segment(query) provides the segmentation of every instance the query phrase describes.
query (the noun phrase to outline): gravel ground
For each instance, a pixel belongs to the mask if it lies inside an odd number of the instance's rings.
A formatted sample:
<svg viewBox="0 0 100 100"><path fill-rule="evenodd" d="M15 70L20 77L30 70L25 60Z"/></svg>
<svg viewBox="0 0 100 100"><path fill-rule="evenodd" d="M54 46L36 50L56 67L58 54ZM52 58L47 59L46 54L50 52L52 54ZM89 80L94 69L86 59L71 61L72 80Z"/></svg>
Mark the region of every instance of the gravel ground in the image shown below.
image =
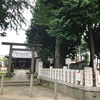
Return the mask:
<svg viewBox="0 0 100 100"><path fill-rule="evenodd" d="M30 87L28 86L9 86L7 87L8 86L4 87L3 95L0 95L0 100L56 100L54 98L54 94L53 90L50 89L42 86L33 86L33 97L30 97ZM70 97L63 95L59 93L57 93L57 100L77 100L75 99L74 99Z"/></svg>

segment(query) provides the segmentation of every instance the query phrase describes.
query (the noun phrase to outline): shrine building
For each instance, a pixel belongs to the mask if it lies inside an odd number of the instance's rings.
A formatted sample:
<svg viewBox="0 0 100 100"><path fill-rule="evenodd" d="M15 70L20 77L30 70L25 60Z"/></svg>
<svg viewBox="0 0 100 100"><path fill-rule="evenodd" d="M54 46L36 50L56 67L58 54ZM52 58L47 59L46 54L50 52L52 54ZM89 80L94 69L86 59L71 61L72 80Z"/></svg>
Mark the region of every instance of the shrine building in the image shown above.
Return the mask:
<svg viewBox="0 0 100 100"><path fill-rule="evenodd" d="M31 67L31 61L32 55L32 51L19 51L13 50L12 53L12 61L14 64L14 69L30 69ZM9 55L4 56L7 58L9 58ZM35 56L36 58L36 55Z"/></svg>

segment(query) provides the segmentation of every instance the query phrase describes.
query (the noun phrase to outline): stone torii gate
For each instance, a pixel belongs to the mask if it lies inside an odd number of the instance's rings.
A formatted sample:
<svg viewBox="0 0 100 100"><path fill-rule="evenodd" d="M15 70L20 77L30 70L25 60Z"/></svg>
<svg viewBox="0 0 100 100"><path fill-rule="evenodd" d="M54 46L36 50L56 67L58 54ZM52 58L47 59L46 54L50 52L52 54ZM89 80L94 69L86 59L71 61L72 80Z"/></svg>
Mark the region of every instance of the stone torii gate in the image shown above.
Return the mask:
<svg viewBox="0 0 100 100"><path fill-rule="evenodd" d="M30 86L30 95L32 98L33 94L32 95L33 91L32 93L33 87L33 79L34 65L34 47L40 47L43 45L41 44L31 44L17 43L12 43L6 42L2 42L3 45L10 45L9 58L9 62L8 71L8 75L11 75L11 66L12 54L12 50L17 50L28 51L26 50L31 51L32 51L32 55L31 66L31 73ZM12 49L13 45L20 46L28 46L32 49L19 49L13 48Z"/></svg>
<svg viewBox="0 0 100 100"><path fill-rule="evenodd" d="M7 71L7 76L10 76L11 74L11 68L12 54L12 50L16 50L25 51L32 51L32 55L31 66L31 73L35 72L34 71L34 47L41 47L43 45L41 44L30 44L18 43L6 42L2 42L2 45L9 45L10 46L9 55L9 61L7 70L8 72ZM31 48L29 49L24 49L18 48L20 49L16 48L13 48L13 46L27 46Z"/></svg>

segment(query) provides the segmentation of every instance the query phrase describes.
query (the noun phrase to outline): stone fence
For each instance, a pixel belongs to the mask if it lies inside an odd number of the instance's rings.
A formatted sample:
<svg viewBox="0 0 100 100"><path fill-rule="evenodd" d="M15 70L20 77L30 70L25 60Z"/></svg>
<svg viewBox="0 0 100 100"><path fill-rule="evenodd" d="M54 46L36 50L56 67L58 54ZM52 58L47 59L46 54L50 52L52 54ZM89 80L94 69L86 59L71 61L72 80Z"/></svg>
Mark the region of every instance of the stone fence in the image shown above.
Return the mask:
<svg viewBox="0 0 100 100"><path fill-rule="evenodd" d="M65 65L64 67L60 69L59 67L59 69L51 67L49 68L42 68L42 63L40 63L39 67L38 78L41 77L44 79L56 80L60 82L69 83L83 86L92 87L93 87L93 75L92 68L90 67L85 67L84 70L77 70L71 69L67 69L67 68ZM96 74L96 87L100 87L100 73L97 69Z"/></svg>
<svg viewBox="0 0 100 100"><path fill-rule="evenodd" d="M57 83L57 91L64 94L72 97L77 99L78 100L100 100L100 73L97 69L95 72L95 77L96 75L95 82L96 80L96 85L97 86L93 87L93 75L92 68L90 67L85 67L84 70L77 70L71 69L67 69L67 68L65 65L62 69L52 68L54 67L47 68L43 68L42 65L43 65L41 61L39 64L38 71L38 78L41 79L41 84L47 84L47 88L48 87L53 89L55 85L54 85L56 81Z"/></svg>

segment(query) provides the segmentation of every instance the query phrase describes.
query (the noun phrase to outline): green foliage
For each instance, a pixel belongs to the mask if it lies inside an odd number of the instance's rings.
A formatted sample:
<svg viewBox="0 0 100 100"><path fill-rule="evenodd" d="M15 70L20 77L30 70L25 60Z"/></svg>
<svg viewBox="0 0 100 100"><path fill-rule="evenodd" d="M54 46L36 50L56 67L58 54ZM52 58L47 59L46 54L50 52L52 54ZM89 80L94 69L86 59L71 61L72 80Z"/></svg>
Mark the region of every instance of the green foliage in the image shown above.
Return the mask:
<svg viewBox="0 0 100 100"><path fill-rule="evenodd" d="M80 49L80 53L84 53L88 51L89 51L88 46L85 40L84 36L82 36L81 40L81 44L79 48Z"/></svg>
<svg viewBox="0 0 100 100"><path fill-rule="evenodd" d="M85 39L87 43L89 49L91 49L90 42L90 38L88 34L89 30L90 32L89 28L91 27L92 32L95 36L93 37L97 36L95 35L95 31L97 30L97 23L100 23L100 5L99 0L71 0L65 1L67 0L61 0L62 6L58 7L60 8L54 9L52 13L54 17L53 18L50 22L50 27L48 31L48 34L49 32L50 36L57 37L61 38L59 39L60 41L64 39L65 37L66 41L70 40L74 42L77 41L75 47L76 45L76 47L81 45L81 39L84 34L85 33L86 33L85 35ZM99 47L94 46L97 48ZM100 26L99 24L98 26ZM94 42L95 44L95 41Z"/></svg>
<svg viewBox="0 0 100 100"><path fill-rule="evenodd" d="M8 58L4 57L3 56L3 60L6 67L8 67Z"/></svg>
<svg viewBox="0 0 100 100"><path fill-rule="evenodd" d="M9 28L11 29L15 29L13 30L18 31L18 29L22 28L22 23L26 24L25 23L25 19L23 15L25 9L29 9L27 8L32 7L30 4L29 0L28 1L24 0L0 0L0 30L3 30L4 31ZM3 36L1 35L5 36L6 35L2 33L0 35Z"/></svg>
<svg viewBox="0 0 100 100"><path fill-rule="evenodd" d="M8 64L8 59L5 57L1 58L3 57L0 57L0 62L4 62L4 64L7 68Z"/></svg>
<svg viewBox="0 0 100 100"><path fill-rule="evenodd" d="M100 25L100 1L98 0L58 0L49 0L51 1L45 0L37 0L36 7L33 14L33 22L38 25L48 26L47 30L46 28L48 35L57 39L59 39L58 40L60 44L61 55L63 54L71 56L73 58L77 52L77 48L79 47L85 51L86 51L88 47L91 53L91 43L89 33L93 35L93 39L95 44L95 50L97 55L100 55L100 51L98 41L99 41ZM84 36L84 41L82 41L82 36ZM40 35L35 35L40 37L42 36ZM45 50L47 50L46 47ZM63 47L63 51L62 49ZM84 42L85 41L87 42Z"/></svg>
<svg viewBox="0 0 100 100"><path fill-rule="evenodd" d="M51 14L52 4L48 2L45 0L37 0L35 8L33 11L33 17L35 21L35 23L37 23L39 25L43 25L47 26L48 25L51 18Z"/></svg>
<svg viewBox="0 0 100 100"><path fill-rule="evenodd" d="M95 53L100 60L100 41L99 43L100 39L100 23L96 24L98 25L95 25L96 28L94 32L93 36L95 47Z"/></svg>
<svg viewBox="0 0 100 100"><path fill-rule="evenodd" d="M55 37L51 37L48 35L46 30L49 28L50 22L50 21L52 18L53 17L51 11L53 7L54 9L56 6L54 7L55 3L57 5L59 4L58 0L49 0L51 1L45 0L37 0L36 3L35 9L33 9L33 19L31 21L31 25L27 32L26 31L27 38L27 42L30 43L30 42L32 43L36 42L34 43L41 43L43 45L41 49L36 49L38 53L39 57L41 57L42 60L47 60L48 57L50 57L54 58L55 42Z"/></svg>
<svg viewBox="0 0 100 100"><path fill-rule="evenodd" d="M32 19L31 21L31 25L27 31L26 30L27 39L27 43L38 43L42 44L42 48L36 48L36 52L37 52L39 57L43 60L47 60L48 57L54 57L54 52L55 38L51 37L47 34L46 30L48 27L47 26L39 25L35 24Z"/></svg>
<svg viewBox="0 0 100 100"><path fill-rule="evenodd" d="M89 55L90 54L86 53L82 56L84 56L84 61L87 63L89 63Z"/></svg>

